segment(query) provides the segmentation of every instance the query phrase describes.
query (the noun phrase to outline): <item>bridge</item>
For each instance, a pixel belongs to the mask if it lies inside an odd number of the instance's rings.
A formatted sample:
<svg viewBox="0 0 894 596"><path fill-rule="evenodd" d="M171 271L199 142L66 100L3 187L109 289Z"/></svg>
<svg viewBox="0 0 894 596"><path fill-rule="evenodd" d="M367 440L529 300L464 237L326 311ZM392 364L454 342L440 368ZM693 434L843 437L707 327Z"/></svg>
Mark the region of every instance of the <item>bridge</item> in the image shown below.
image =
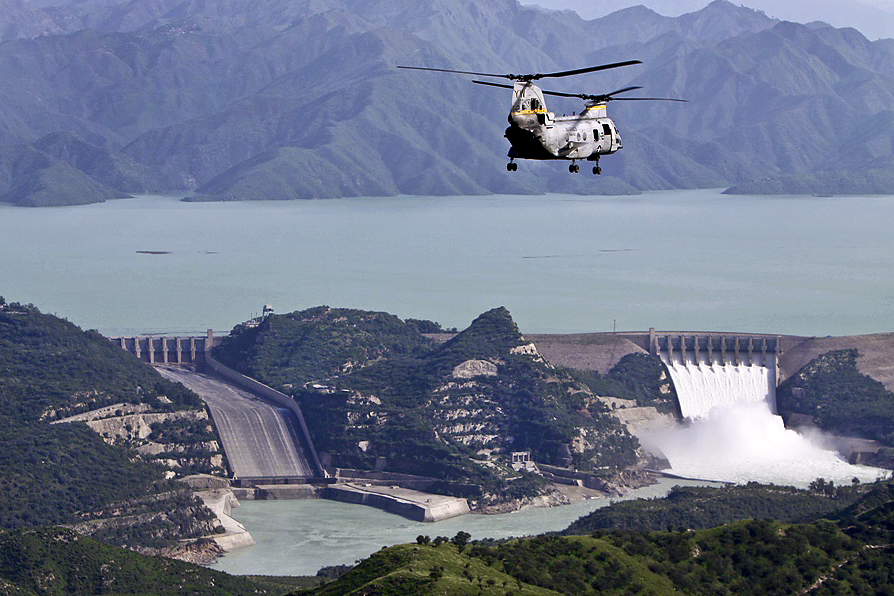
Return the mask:
<svg viewBox="0 0 894 596"><path fill-rule="evenodd" d="M112 342L152 365L167 379L181 383L198 394L208 406L217 429L233 476L233 483L238 486L252 486L276 484L297 484L324 480L326 476L310 437L298 403L292 398L217 362L210 354L210 348L220 343L211 329L203 336L147 336L110 338ZM182 365L193 365L194 370Z"/></svg>

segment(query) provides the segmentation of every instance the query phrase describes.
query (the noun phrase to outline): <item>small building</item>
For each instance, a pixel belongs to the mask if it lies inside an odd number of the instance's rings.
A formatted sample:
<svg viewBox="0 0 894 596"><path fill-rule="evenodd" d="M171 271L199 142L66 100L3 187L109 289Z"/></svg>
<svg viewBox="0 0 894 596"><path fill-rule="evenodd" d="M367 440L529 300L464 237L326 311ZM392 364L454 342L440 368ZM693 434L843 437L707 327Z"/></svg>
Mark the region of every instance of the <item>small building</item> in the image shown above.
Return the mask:
<svg viewBox="0 0 894 596"><path fill-rule="evenodd" d="M517 452L511 452L510 457L510 465L514 471L519 471L523 470L528 471L536 471L536 465L531 459L530 451L521 451Z"/></svg>

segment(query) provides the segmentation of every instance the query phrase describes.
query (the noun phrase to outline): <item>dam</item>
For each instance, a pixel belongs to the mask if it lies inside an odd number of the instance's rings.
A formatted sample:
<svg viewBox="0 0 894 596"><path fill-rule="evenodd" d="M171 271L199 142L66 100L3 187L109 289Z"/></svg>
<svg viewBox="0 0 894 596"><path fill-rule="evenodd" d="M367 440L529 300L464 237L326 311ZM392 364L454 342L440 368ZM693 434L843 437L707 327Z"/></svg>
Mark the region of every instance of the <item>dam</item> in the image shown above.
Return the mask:
<svg viewBox="0 0 894 596"><path fill-rule="evenodd" d="M775 388L785 377L797 371L801 363L786 365L784 353L810 340L805 337L723 332L657 331L653 327L647 331L570 334L526 334L544 358L554 365L581 370L591 370L605 376L625 355L636 353L649 354L660 359L666 367L677 393L680 416L685 419L703 418L711 409L741 403L766 402L772 412L776 411Z"/></svg>
<svg viewBox="0 0 894 596"><path fill-rule="evenodd" d="M778 338L771 336L713 334L671 335L658 335L650 332L650 352L660 358L667 368L676 389L681 416L688 419L705 418L713 408L727 408L737 404L766 402L771 412L776 413L775 393L777 374L777 358Z"/></svg>

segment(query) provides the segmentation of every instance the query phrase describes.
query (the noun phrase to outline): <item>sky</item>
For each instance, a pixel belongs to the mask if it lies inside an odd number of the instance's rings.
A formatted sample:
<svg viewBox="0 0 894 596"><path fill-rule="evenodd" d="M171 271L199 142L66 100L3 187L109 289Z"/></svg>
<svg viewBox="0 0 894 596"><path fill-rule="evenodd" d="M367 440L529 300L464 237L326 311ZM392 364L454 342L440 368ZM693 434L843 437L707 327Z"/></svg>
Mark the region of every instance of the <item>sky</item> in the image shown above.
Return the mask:
<svg viewBox="0 0 894 596"><path fill-rule="evenodd" d="M873 40L881 38L894 38L894 0L730 0L735 4L742 5L762 11L771 17L803 23L819 20L827 22L837 27L854 27ZM574 10L584 18L593 19L626 7L642 4L665 16L676 16L703 8L711 0L521 0L523 4L536 4L546 8Z"/></svg>

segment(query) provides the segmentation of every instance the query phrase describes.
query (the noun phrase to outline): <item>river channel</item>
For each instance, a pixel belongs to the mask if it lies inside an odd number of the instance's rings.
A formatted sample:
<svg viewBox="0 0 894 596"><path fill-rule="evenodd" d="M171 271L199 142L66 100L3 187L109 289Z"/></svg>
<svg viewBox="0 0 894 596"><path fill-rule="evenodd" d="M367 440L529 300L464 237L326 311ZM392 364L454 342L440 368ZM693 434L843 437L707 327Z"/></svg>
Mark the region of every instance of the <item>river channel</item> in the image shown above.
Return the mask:
<svg viewBox="0 0 894 596"><path fill-rule="evenodd" d="M215 563L213 568L235 574L314 575L322 566L350 564L371 554L384 546L415 541L419 534L452 537L460 530L469 532L473 539L518 537L563 529L579 517L619 500L606 498L581 501L566 506L535 509L500 515L469 514L434 523L416 522L370 507L325 500L279 501L245 501L232 515L244 524L258 543L254 546L234 550ZM664 479L658 484L627 493L623 499L662 497L675 485L702 485L711 484L679 480Z"/></svg>

